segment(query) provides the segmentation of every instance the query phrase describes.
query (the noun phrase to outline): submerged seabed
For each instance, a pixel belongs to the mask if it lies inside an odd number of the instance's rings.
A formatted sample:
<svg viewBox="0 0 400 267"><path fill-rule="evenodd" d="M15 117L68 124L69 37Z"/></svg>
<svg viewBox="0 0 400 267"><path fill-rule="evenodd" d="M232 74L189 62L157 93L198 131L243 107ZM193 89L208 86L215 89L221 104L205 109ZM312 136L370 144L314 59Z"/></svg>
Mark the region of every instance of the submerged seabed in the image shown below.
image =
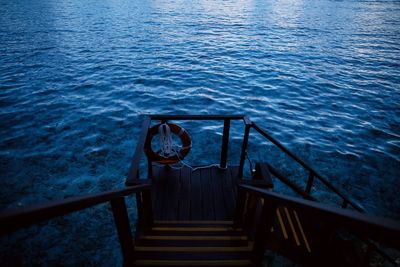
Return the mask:
<svg viewBox="0 0 400 267"><path fill-rule="evenodd" d="M80 1L76 0L0 1L0 193L0 209L4 210L70 196L122 187L140 127L143 113L191 113L212 114L245 113L307 161L371 213L400 219L400 200L398 194L400 186L400 3L396 1L298 1L290 0L194 1L172 0L136 1ZM1 240L1 262L11 261L21 256L26 265L96 265L109 266L122 263L109 206L105 205L52 221L48 224L22 231ZM194 164L219 162L221 124L186 124L194 139L194 148L188 162ZM298 183L304 182L307 175L266 144L259 146L260 138L252 136L249 152L253 160L269 160ZM236 163L242 132L240 125L233 125L229 157L231 163ZM329 202L337 201L317 183L318 197ZM135 217L134 203L130 199L130 216Z"/></svg>

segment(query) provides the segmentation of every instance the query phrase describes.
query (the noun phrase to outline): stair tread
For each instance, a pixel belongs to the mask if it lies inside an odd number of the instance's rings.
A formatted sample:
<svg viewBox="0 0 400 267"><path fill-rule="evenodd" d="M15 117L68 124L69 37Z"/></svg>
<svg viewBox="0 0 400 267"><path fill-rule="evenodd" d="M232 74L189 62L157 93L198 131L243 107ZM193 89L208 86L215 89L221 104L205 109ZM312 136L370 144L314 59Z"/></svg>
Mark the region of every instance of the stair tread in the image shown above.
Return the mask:
<svg viewBox="0 0 400 267"><path fill-rule="evenodd" d="M150 259L163 260L243 260L250 259L251 251L218 251L220 252L200 251L196 252L190 251L135 251L134 258L139 260L144 259L152 260Z"/></svg>
<svg viewBox="0 0 400 267"><path fill-rule="evenodd" d="M247 236L241 228L234 228L231 221L157 221L146 234L138 237L136 241L135 252L135 266L146 266L150 265L161 266L252 266L250 259L253 243L248 240Z"/></svg>
<svg viewBox="0 0 400 267"><path fill-rule="evenodd" d="M150 265L157 266L251 266L252 262L249 260L136 260L135 262L135 266L145 265L146 266Z"/></svg>
<svg viewBox="0 0 400 267"><path fill-rule="evenodd" d="M161 247L149 246L136 246L135 249L137 252L144 251L148 251L169 252L190 252L194 253L199 252L219 253L220 252L244 252L251 251L252 247L253 246L250 245L246 246L238 246L240 247L226 246L227 247L219 246L215 247L203 246L201 247L197 246L187 247L189 246L184 247L176 246L165 246Z"/></svg>
<svg viewBox="0 0 400 267"><path fill-rule="evenodd" d="M214 225L212 224L232 225L233 223L233 221L210 221L202 220L184 221L169 220L167 221L155 220L154 223L157 224L183 224L187 225L196 224L201 224Z"/></svg>
<svg viewBox="0 0 400 267"><path fill-rule="evenodd" d="M205 235L199 236L193 236L189 235L181 236L171 236L173 235L167 236L168 235L163 236L149 235L145 235L140 237L140 239L159 240L192 240L196 241L201 240L248 240L247 236L243 235L231 236L233 235L219 236L203 236Z"/></svg>
<svg viewBox="0 0 400 267"><path fill-rule="evenodd" d="M200 227L196 226L155 226L151 228L151 230L156 231L197 231L201 232L208 231L223 231L221 232L230 231L243 231L243 229L241 228L226 227L218 226L220 227L212 226L204 226Z"/></svg>

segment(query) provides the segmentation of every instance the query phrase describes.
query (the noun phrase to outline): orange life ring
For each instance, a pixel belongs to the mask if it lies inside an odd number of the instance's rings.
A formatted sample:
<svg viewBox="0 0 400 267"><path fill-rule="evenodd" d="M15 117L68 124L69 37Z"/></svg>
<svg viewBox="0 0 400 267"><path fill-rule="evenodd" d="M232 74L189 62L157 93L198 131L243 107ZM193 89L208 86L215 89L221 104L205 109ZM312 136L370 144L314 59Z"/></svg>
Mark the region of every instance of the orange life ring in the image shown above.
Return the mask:
<svg viewBox="0 0 400 267"><path fill-rule="evenodd" d="M179 137L182 145L180 150L172 156L166 157L159 154L162 151L154 152L151 145L153 137L159 134L159 127L163 124L158 124L153 126L149 129L144 148L145 152L147 156L151 161L163 164L173 164L178 162L184 158L190 151L192 143L189 133L185 129L180 126L176 124L170 123L166 123L170 128L171 132Z"/></svg>

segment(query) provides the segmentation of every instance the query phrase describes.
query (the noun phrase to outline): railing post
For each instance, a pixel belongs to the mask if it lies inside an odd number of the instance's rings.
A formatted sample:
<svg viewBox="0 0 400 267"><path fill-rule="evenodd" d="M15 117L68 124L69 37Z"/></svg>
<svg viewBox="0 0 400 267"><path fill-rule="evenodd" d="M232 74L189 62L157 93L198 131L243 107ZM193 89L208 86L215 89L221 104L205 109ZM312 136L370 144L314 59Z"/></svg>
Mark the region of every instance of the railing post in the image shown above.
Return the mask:
<svg viewBox="0 0 400 267"><path fill-rule="evenodd" d="M240 161L238 172L238 178L242 178L243 176L243 171L245 159L247 151L248 141L251 124L246 124L245 129L242 146Z"/></svg>
<svg viewBox="0 0 400 267"><path fill-rule="evenodd" d="M220 164L220 168L226 169L227 165L228 145L229 143L230 124L230 119L225 119L224 122L223 134L222 139L221 155Z"/></svg>
<svg viewBox="0 0 400 267"><path fill-rule="evenodd" d="M310 171L309 174L309 175L305 191L308 194L310 194L314 179L314 173Z"/></svg>
<svg viewBox="0 0 400 267"><path fill-rule="evenodd" d="M124 197L119 197L110 201L115 222L120 243L124 261L124 266L126 266L133 263L133 259L134 245L128 217L127 210L125 202Z"/></svg>
<svg viewBox="0 0 400 267"><path fill-rule="evenodd" d="M256 229L253 250L252 255L253 253L253 261L255 266L261 266L262 261L264 254L266 245L270 237L271 233L271 229L273 226L274 221L277 207L276 203L272 202L268 202L268 199L264 199L264 201L259 221Z"/></svg>

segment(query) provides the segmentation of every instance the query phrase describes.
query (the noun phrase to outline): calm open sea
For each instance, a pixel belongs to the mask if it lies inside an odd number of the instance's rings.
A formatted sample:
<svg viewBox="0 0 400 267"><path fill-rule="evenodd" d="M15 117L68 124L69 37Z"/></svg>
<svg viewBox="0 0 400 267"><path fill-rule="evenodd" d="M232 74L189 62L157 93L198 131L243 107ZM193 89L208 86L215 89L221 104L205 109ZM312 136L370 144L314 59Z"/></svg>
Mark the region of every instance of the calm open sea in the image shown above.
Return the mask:
<svg viewBox="0 0 400 267"><path fill-rule="evenodd" d="M246 114L308 162L372 214L400 219L400 1L264 0L113 0L107 1L83 0L0 0L0 211L50 200L123 186L144 113ZM1 240L1 261L15 257L22 257L26 265L96 265L109 266L121 263L120 251L109 207L105 205L55 220L45 225L18 232ZM187 162L194 164L218 162L222 127L219 123L187 125L194 139L194 150ZM250 157L254 160L268 160L297 182L303 185L307 176L264 142L254 134L250 143ZM242 128L233 124L229 159L232 164L237 162ZM335 201L317 183L313 192L329 202ZM133 217L135 208L132 204L130 210Z"/></svg>

